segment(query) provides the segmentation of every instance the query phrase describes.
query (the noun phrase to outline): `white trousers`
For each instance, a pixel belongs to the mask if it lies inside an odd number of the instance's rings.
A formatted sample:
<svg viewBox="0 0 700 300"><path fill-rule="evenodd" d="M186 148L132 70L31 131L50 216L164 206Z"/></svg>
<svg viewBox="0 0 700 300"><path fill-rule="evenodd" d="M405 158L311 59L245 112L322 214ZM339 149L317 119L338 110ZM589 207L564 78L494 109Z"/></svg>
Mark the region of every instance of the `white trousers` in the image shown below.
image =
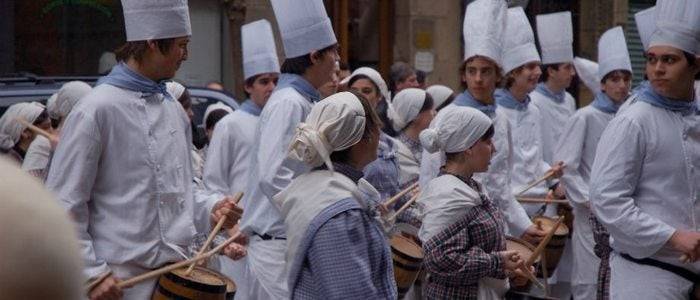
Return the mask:
<svg viewBox="0 0 700 300"><path fill-rule="evenodd" d="M617 300L626 300L630 299L639 300L656 300L660 299L669 300L687 300L691 288L693 284L682 277L668 271L652 266L641 265L627 260L612 252L610 260L611 273L610 292L610 299Z"/></svg>
<svg viewBox="0 0 700 300"><path fill-rule="evenodd" d="M288 276L285 267L286 240L270 240L266 241L262 240L257 236L253 236L250 240L247 253L244 276L246 282L246 286L237 288L236 299L255 300L268 300L289 299L288 284Z"/></svg>

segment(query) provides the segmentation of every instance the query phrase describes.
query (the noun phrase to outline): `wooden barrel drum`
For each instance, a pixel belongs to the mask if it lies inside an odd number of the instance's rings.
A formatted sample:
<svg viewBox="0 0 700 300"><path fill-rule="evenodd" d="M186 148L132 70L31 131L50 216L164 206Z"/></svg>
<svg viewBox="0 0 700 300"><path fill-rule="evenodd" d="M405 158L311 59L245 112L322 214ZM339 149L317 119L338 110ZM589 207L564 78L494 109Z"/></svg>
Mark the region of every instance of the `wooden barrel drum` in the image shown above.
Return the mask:
<svg viewBox="0 0 700 300"><path fill-rule="evenodd" d="M156 288L151 299L155 300L176 299L226 300L227 298L227 278L215 272L197 266L187 277L185 274L187 267L183 267L161 276L158 281Z"/></svg>
<svg viewBox="0 0 700 300"><path fill-rule="evenodd" d="M398 234L391 238L391 247L395 279L399 296L401 300L414 283L420 271L423 259L423 255L422 248L419 246L411 239L399 234Z"/></svg>
<svg viewBox="0 0 700 300"><path fill-rule="evenodd" d="M559 262L563 253L569 232L569 227L562 223L557 229L544 250L544 255L548 278L551 277ZM552 229L556 222L555 219L543 216L538 216L533 218L533 223L537 224L544 231L548 232ZM538 276L542 277L541 270L538 268Z"/></svg>
<svg viewBox="0 0 700 300"><path fill-rule="evenodd" d="M533 253L535 249L533 245L521 239L509 236L506 239L506 250L513 250L517 251L520 257L525 261L529 260ZM520 286L515 286L511 280L511 290L519 292L525 292L529 291L532 285L532 282L528 280L526 285ZM539 256L535 261L535 266L540 260Z"/></svg>

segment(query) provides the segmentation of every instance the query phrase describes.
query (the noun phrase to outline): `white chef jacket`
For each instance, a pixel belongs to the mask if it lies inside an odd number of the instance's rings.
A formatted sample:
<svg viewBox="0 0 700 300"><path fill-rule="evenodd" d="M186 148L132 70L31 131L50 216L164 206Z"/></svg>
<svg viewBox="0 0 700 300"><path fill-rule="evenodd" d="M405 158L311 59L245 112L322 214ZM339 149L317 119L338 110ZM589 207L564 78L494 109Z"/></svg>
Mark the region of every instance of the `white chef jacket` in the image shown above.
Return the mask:
<svg viewBox="0 0 700 300"><path fill-rule="evenodd" d="M538 107L542 118L542 151L545 162L549 164L554 164L553 156L555 149L558 144L566 124L569 119L576 111L576 106L575 99L568 92L564 92L565 96L563 101L559 103L536 90L529 93L531 103Z"/></svg>

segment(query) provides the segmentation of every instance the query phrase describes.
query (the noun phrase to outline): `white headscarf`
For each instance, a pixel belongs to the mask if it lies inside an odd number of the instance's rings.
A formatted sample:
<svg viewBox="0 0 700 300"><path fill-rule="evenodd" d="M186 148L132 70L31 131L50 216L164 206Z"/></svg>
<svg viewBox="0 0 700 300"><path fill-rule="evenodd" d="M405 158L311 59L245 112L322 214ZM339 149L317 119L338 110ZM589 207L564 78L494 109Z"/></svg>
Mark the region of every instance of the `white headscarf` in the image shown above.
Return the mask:
<svg viewBox="0 0 700 300"><path fill-rule="evenodd" d="M47 114L48 112L50 118L55 119L59 119L58 112L56 105L57 93L53 93L47 100L46 104Z"/></svg>
<svg viewBox="0 0 700 300"><path fill-rule="evenodd" d="M202 123L206 125L207 119L210 114L214 111L220 109L224 110L228 113L233 113L233 109L227 105L220 102L216 102L216 103L211 104L206 108L202 121Z"/></svg>
<svg viewBox="0 0 700 300"><path fill-rule="evenodd" d="M49 109L49 114L56 119L67 117L75 105L86 95L92 90L91 86L84 82L80 81L71 81L64 84L55 95L56 95L55 103Z"/></svg>
<svg viewBox="0 0 700 300"><path fill-rule="evenodd" d="M359 142L364 134L366 119L363 106L358 98L350 92L341 92L332 95L314 105L305 122L297 126L295 135L289 147L289 157L304 162L313 168L325 163L332 172L333 168L330 158L330 154L335 151L339 151L347 149Z"/></svg>
<svg viewBox="0 0 700 300"><path fill-rule="evenodd" d="M492 122L490 118L479 110L469 107L458 106L448 110L442 110L432 122L430 128L423 130L420 135L420 141L424 148L431 153L439 152L450 153L456 153L464 151L474 145L487 131L492 126Z"/></svg>
<svg viewBox="0 0 700 300"><path fill-rule="evenodd" d="M173 98L173 99L177 100L181 97L185 90L185 87L181 84L177 82L173 81L170 81L166 83L166 90L170 93Z"/></svg>
<svg viewBox="0 0 700 300"><path fill-rule="evenodd" d="M426 91L416 88L407 88L397 93L393 100L388 106L387 113L390 120L395 131L401 131L412 121L417 118L426 100Z"/></svg>
<svg viewBox="0 0 700 300"><path fill-rule="evenodd" d="M43 112L45 108L42 104L35 102L28 103L24 102L15 104L9 107L0 119L0 149L9 149L15 146L15 144L19 142L21 135L21 133L27 128L15 119L20 117L30 123L34 123L39 115Z"/></svg>
<svg viewBox="0 0 700 300"><path fill-rule="evenodd" d="M431 95L434 103L434 107L437 109L446 102L449 97L454 94L454 91L450 88L446 86L442 85L432 85L426 89L426 92Z"/></svg>
<svg viewBox="0 0 700 300"><path fill-rule="evenodd" d="M381 95L385 101L390 101L391 96L386 83L379 73L375 70L371 68L367 67L360 67L354 71L351 75L344 79L339 83L342 85L347 85L351 79L359 75L364 75L368 77L379 89Z"/></svg>

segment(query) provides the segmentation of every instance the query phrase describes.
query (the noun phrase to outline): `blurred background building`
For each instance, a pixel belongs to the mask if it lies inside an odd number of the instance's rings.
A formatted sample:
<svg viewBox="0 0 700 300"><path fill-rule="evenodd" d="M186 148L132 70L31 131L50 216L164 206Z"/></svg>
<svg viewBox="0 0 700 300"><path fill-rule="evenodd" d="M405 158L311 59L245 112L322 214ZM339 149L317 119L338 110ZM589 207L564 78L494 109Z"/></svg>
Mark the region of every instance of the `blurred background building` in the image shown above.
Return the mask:
<svg viewBox="0 0 700 300"><path fill-rule="evenodd" d="M324 0L341 47L341 59L353 69L360 66L373 66L385 75L394 61L404 61L427 73L427 84L441 83L459 90L458 68L462 59L462 22L464 10L471 0ZM0 0L0 76L25 72L43 76L86 76L98 74L100 58L105 52L112 51L125 41L120 0ZM189 85L202 86L211 81L221 82L241 99L240 25L265 17L276 25L269 0L189 0L193 33L189 49L189 58L177 74L177 79ZM635 85L642 77L644 58L633 16L635 12L654 5L654 0L510 0L509 5L523 5L533 25L537 14L569 10L573 13L575 55L591 59L597 58L597 39L606 29L619 25L624 27L633 64ZM586 89L575 84L570 90L579 97L579 105L586 105L592 97ZM279 54L282 58L281 44L278 41Z"/></svg>

